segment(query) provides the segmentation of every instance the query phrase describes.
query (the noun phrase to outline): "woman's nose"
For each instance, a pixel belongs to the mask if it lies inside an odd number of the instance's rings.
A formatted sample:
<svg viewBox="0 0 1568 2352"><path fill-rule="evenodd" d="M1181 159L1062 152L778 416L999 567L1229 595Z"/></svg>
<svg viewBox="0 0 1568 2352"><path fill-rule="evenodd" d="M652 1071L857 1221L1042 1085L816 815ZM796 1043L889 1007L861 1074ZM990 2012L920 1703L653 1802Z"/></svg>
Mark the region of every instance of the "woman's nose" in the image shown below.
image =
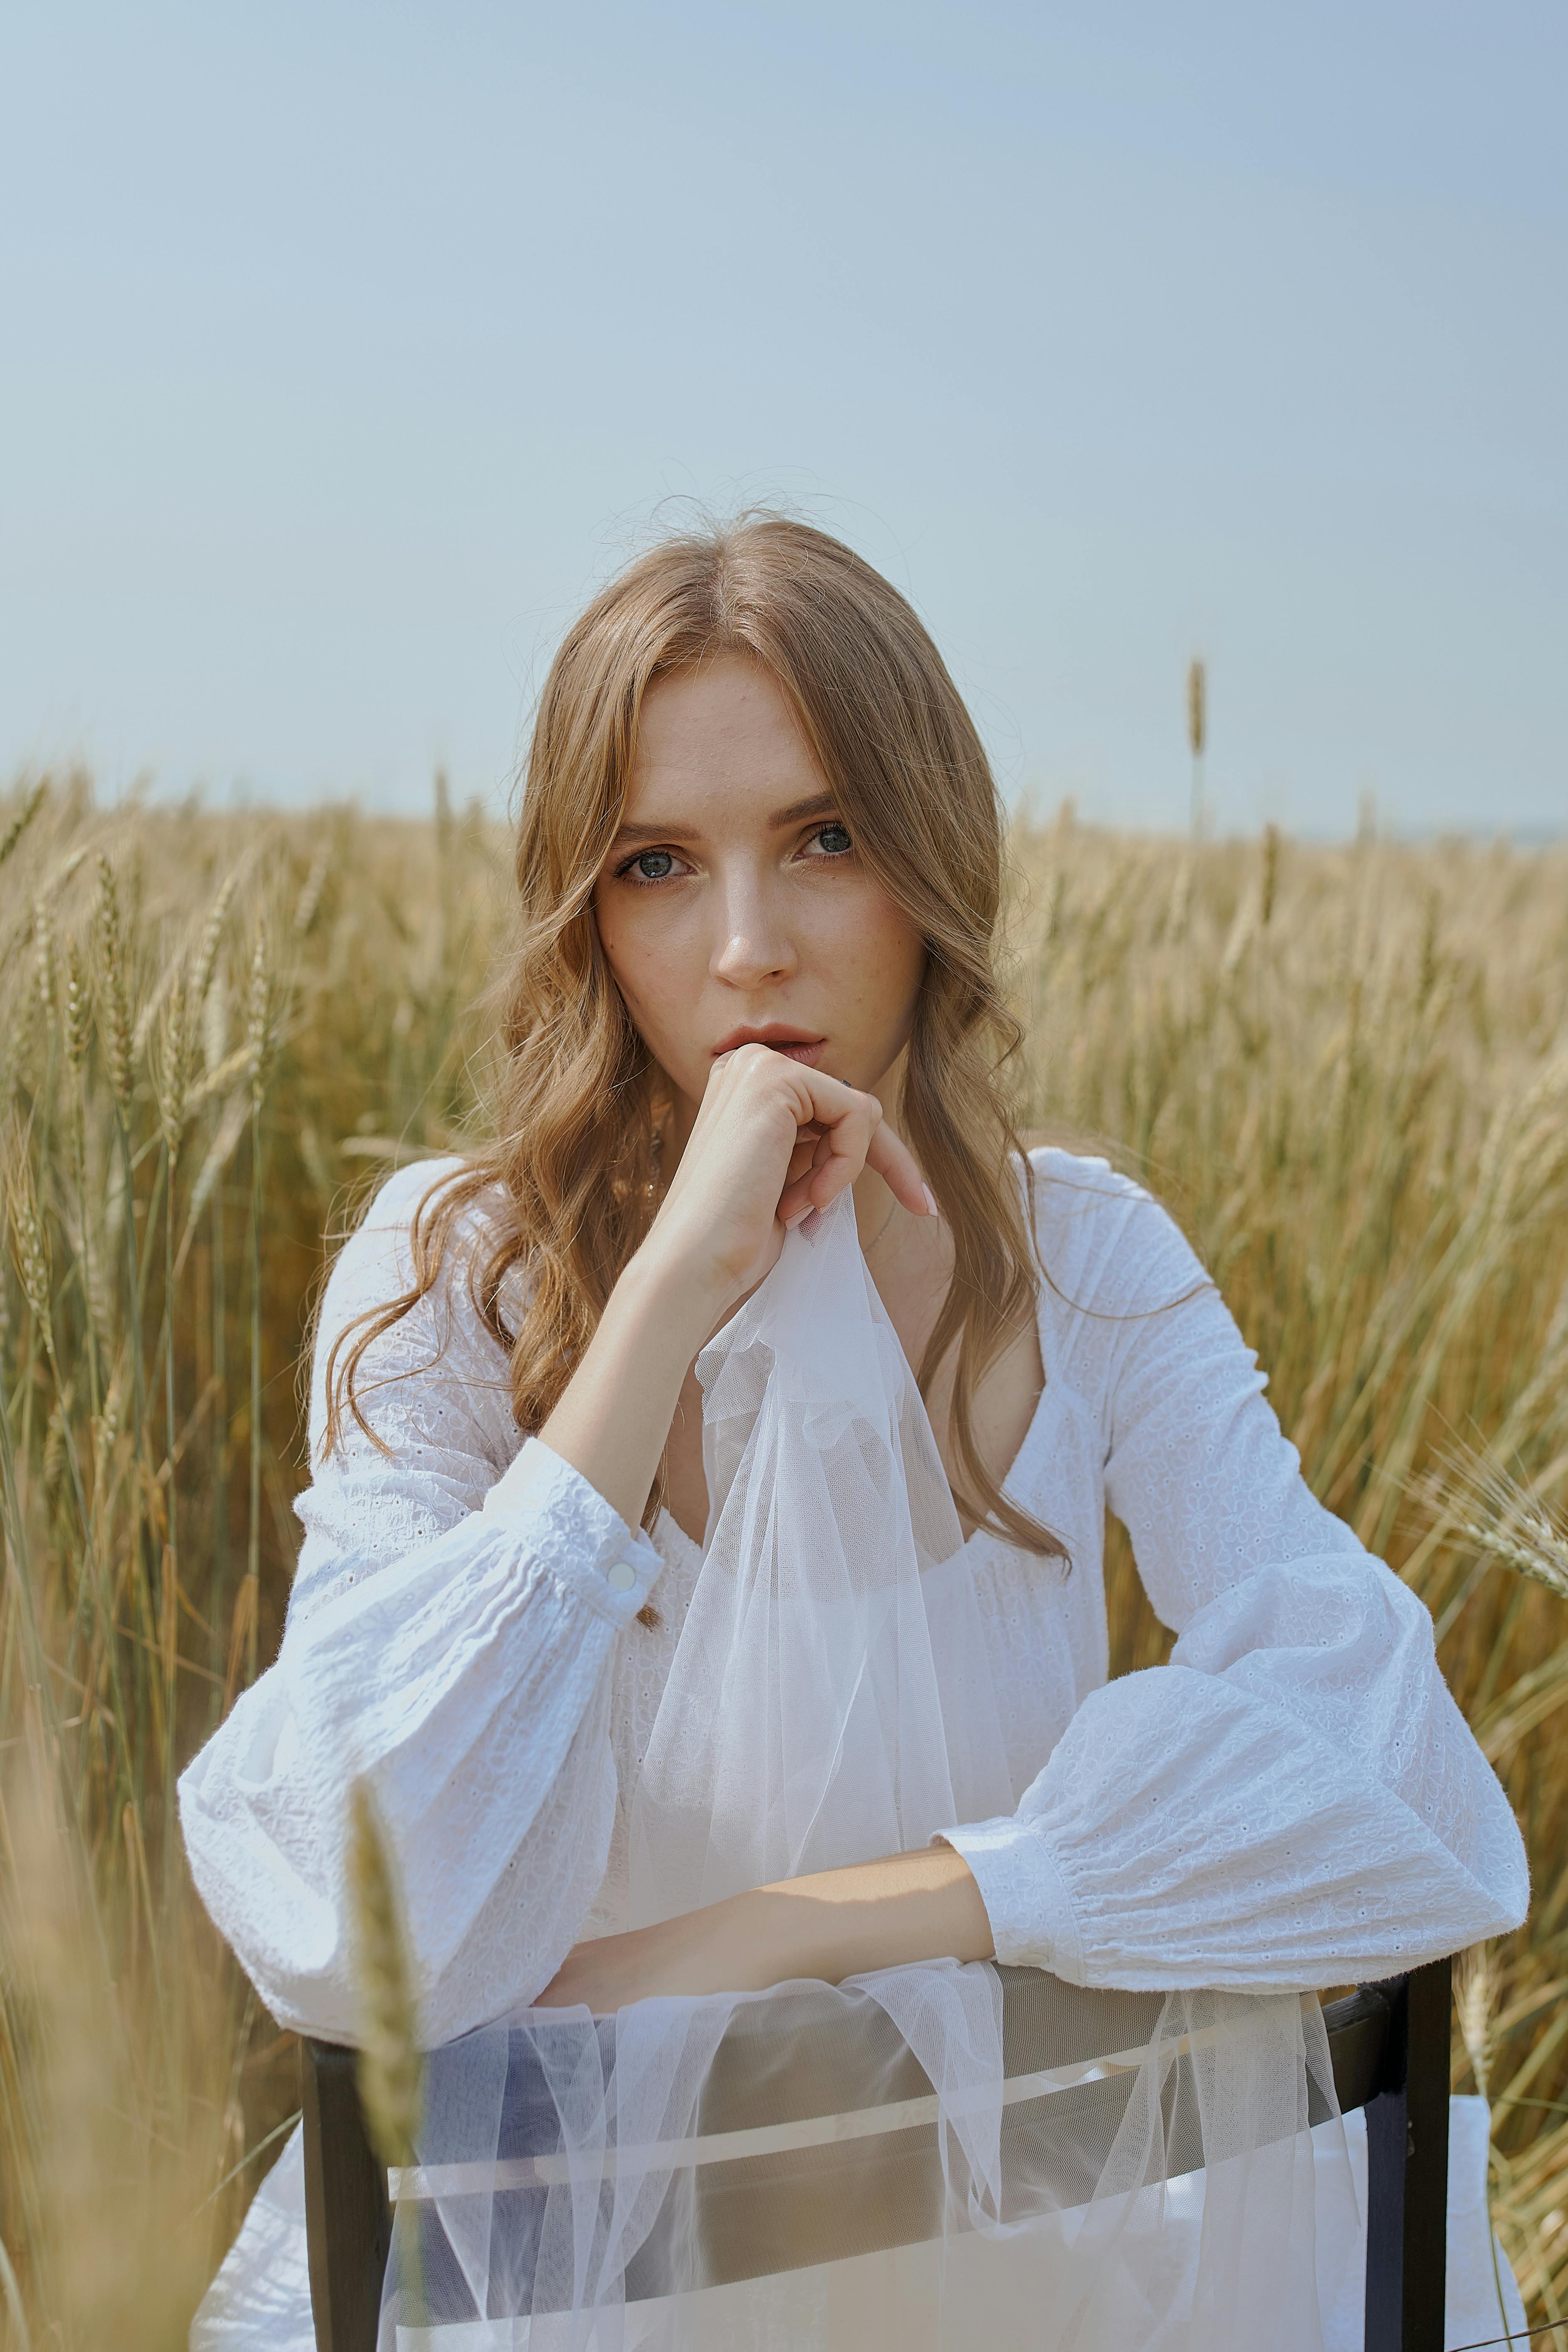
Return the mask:
<svg viewBox="0 0 1568 2352"><path fill-rule="evenodd" d="M710 964L713 975L732 986L744 987L791 974L797 961L795 947L770 893L752 884L730 887L723 895L718 941Z"/></svg>

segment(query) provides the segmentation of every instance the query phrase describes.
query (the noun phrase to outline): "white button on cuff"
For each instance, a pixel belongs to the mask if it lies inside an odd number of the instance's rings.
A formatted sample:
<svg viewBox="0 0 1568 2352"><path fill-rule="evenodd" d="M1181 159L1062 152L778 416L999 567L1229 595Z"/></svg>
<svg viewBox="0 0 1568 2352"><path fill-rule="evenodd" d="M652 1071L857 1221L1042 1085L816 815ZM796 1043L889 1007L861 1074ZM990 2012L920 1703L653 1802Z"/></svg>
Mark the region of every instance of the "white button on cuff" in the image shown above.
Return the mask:
<svg viewBox="0 0 1568 2352"><path fill-rule="evenodd" d="M613 1591L623 1594L632 1590L637 1582L637 1570L628 1561L617 1560L605 1570L608 1584Z"/></svg>

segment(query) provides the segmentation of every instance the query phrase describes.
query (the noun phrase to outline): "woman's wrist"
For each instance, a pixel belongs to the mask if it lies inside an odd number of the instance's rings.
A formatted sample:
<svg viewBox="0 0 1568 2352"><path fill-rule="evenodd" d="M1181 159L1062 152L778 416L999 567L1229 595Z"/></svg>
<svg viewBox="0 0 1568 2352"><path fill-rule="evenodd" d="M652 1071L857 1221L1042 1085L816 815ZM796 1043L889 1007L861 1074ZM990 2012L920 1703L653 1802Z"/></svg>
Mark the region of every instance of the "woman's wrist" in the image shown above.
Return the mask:
<svg viewBox="0 0 1568 2352"><path fill-rule="evenodd" d="M629 1260L618 1278L605 1312L628 1328L658 1335L659 1342L685 1370L732 1305L731 1288L710 1260L700 1255L692 1260L663 1248L651 1234Z"/></svg>

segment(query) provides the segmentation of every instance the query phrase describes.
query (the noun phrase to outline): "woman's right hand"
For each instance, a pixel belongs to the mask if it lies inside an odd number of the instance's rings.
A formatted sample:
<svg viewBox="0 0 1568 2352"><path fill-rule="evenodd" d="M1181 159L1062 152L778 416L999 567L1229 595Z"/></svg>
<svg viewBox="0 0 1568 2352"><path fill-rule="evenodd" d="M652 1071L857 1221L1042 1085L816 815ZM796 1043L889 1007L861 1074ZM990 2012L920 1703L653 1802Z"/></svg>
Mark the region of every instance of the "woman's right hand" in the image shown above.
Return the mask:
<svg viewBox="0 0 1568 2352"><path fill-rule="evenodd" d="M868 1164L916 1215L934 1211L909 1150L885 1127L878 1099L760 1045L746 1045L716 1061L686 1149L649 1233L617 1282L589 1345L538 1436L593 1485L631 1527L637 1523L660 1463L687 1370L704 1342L778 1260L788 1224L827 1206Z"/></svg>
<svg viewBox="0 0 1568 2352"><path fill-rule="evenodd" d="M925 1215L934 1207L909 1150L885 1125L879 1099L760 1044L748 1044L717 1058L680 1162L638 1257L690 1285L692 1297L713 1320L721 1319L765 1276L779 1257L786 1230L814 1211L825 1210L869 1165L911 1213Z"/></svg>

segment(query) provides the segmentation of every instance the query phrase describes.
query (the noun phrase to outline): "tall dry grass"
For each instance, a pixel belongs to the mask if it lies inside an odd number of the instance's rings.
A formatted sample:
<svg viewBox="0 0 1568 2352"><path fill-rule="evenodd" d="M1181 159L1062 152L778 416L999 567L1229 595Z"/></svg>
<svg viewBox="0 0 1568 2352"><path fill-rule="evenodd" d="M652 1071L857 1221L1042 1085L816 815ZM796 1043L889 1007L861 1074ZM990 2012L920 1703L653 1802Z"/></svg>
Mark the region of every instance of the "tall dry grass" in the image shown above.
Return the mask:
<svg viewBox="0 0 1568 2352"><path fill-rule="evenodd" d="M296 1370L324 1244L390 1164L446 1147L474 1111L485 1045L473 1009L504 919L504 837L440 802L434 825L368 822L341 809L288 817L95 808L84 782L63 780L0 804L0 1118L9 1244L0 1297L0 2330L40 2347L172 2347L298 2103L293 2047L258 2009L190 1894L173 1820L174 1777L275 1648L294 1549L290 1501L303 1478ZM1096 834L1065 823L1019 829L1016 984L1030 1042L1020 1086L1023 1120L1093 1137L1154 1183L1187 1224L1272 1373L1274 1399L1316 1490L1410 1580L1436 1613L1446 1670L1526 1826L1538 1887L1530 1927L1470 1969L1456 2083L1482 2057L1496 2115L1496 2211L1535 2313L1554 2319L1568 2291L1568 1620L1554 1565L1568 1445L1568 858L1459 847L1197 845ZM1122 1543L1112 1542L1111 1591L1119 1667L1163 1654Z"/></svg>

